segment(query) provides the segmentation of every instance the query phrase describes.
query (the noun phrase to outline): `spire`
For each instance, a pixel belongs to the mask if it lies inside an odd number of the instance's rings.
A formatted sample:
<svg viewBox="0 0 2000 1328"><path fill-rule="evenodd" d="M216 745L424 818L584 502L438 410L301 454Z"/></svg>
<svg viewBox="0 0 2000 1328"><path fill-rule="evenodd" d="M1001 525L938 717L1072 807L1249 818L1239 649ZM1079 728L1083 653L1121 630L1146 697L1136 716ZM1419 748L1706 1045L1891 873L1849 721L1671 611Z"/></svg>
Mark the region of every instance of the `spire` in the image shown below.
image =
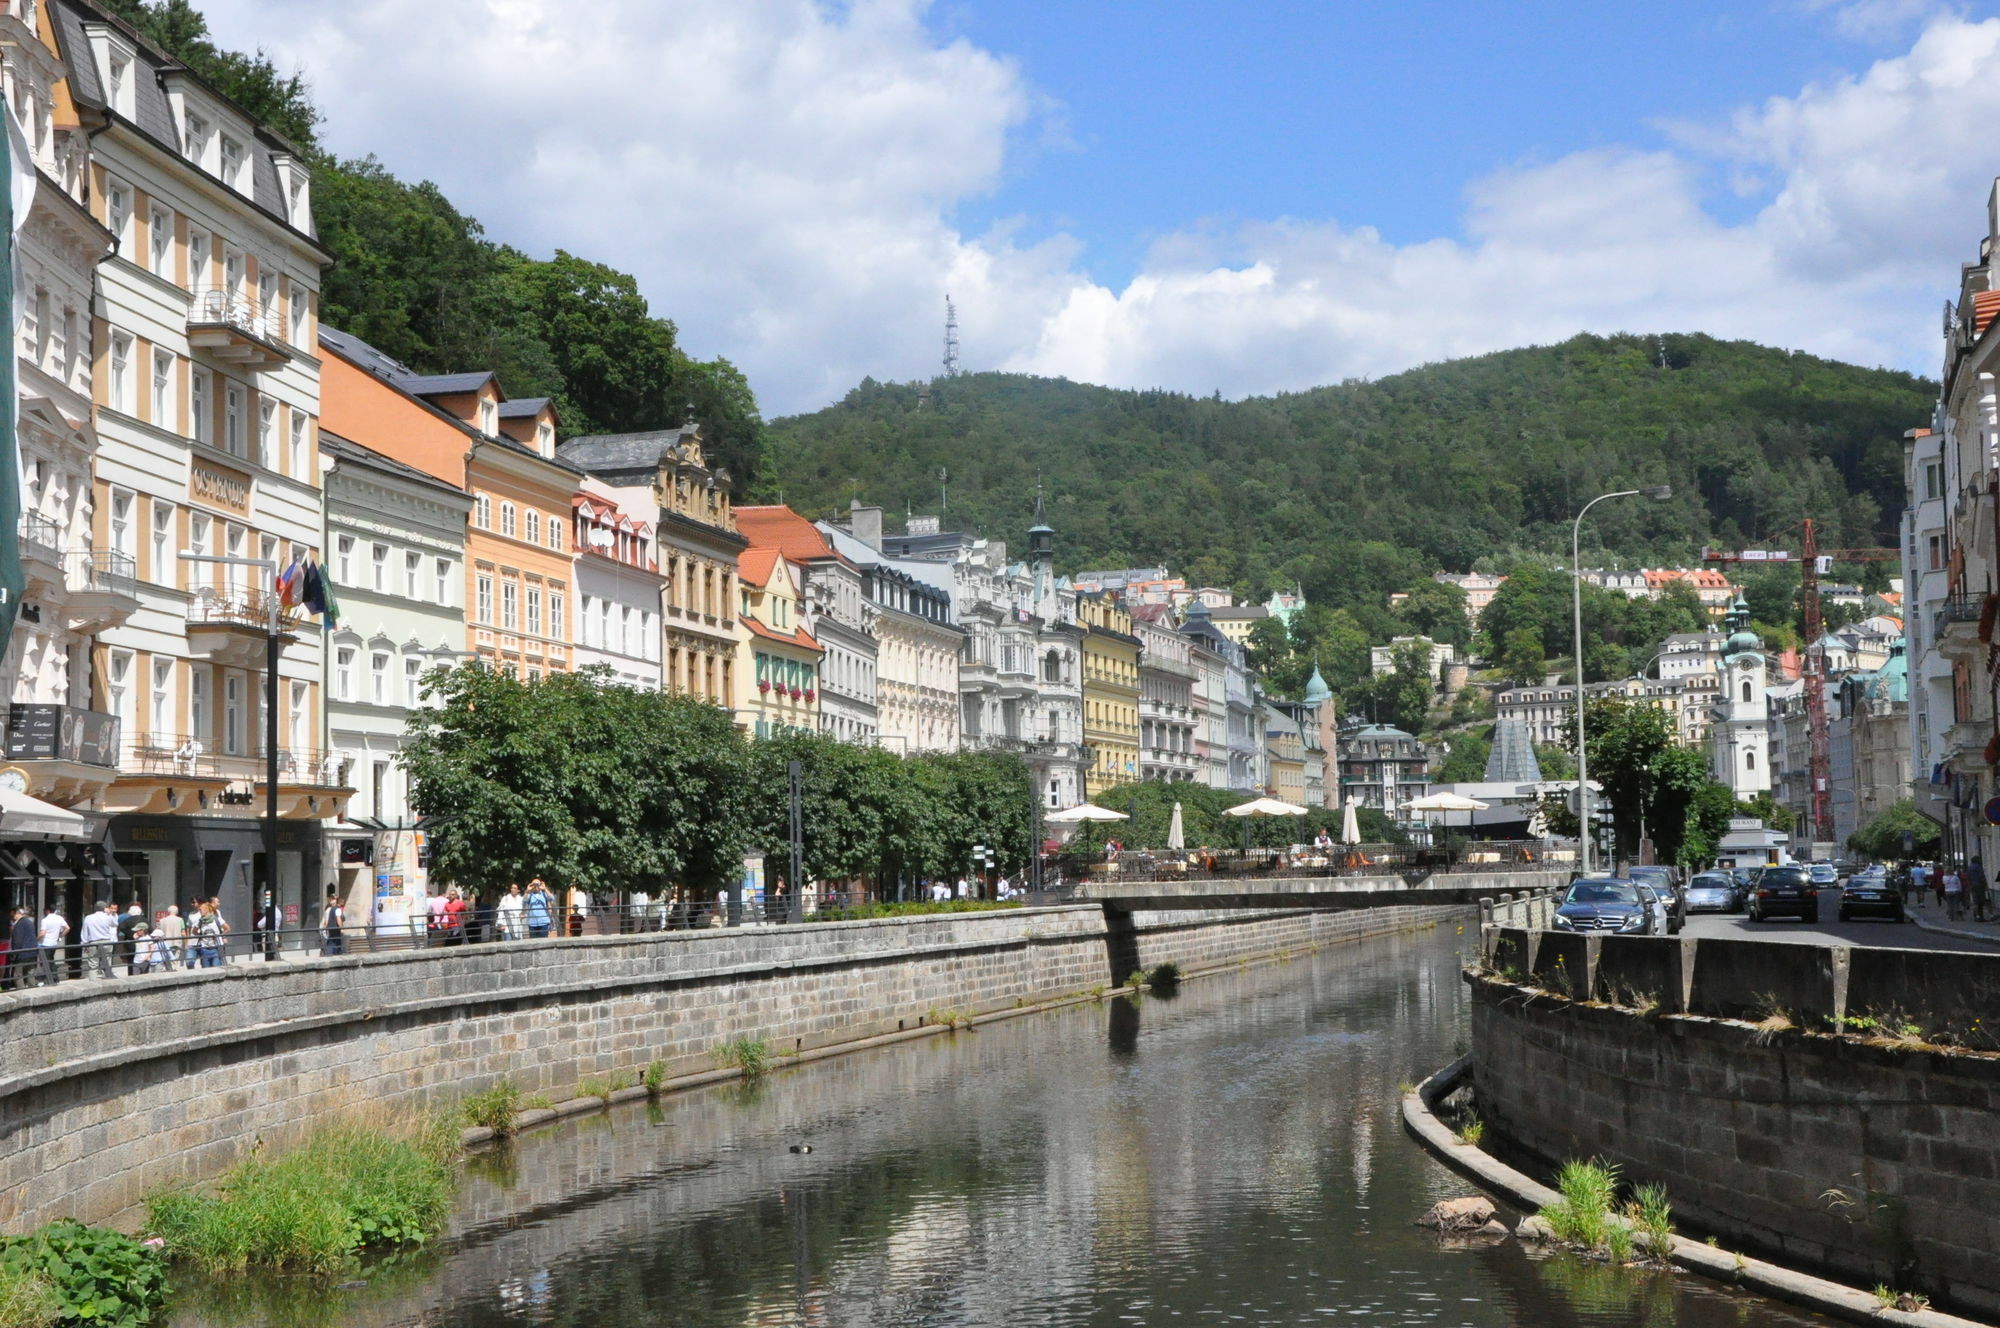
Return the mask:
<svg viewBox="0 0 2000 1328"><path fill-rule="evenodd" d="M1321 673L1317 656L1315 656L1313 671L1305 689L1303 700L1308 705L1318 705L1332 698L1331 690Z"/></svg>

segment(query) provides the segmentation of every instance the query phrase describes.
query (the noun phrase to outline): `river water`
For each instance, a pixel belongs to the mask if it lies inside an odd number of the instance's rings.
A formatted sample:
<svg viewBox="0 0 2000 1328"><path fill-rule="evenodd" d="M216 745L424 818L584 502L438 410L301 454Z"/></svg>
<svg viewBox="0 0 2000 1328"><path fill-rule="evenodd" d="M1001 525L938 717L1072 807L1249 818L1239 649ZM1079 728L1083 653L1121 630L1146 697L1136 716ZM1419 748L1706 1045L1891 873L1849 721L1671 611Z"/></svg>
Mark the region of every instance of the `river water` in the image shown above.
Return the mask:
<svg viewBox="0 0 2000 1328"><path fill-rule="evenodd" d="M541 1130L472 1161L451 1232L438 1250L345 1287L244 1283L187 1290L175 1308L178 1328L264 1323L291 1328L723 1327L794 1325L1020 1328L1122 1324L1639 1325L1656 1328L1825 1324L1831 1321L1686 1277L1638 1273L1501 1244L1445 1244L1412 1222L1433 1201L1468 1191L1401 1131L1397 1087L1451 1060L1466 1033L1458 953L1471 942L1451 923L1436 930L1348 946L1188 982L1176 997L1118 998L780 1071L757 1086L698 1090Z"/></svg>

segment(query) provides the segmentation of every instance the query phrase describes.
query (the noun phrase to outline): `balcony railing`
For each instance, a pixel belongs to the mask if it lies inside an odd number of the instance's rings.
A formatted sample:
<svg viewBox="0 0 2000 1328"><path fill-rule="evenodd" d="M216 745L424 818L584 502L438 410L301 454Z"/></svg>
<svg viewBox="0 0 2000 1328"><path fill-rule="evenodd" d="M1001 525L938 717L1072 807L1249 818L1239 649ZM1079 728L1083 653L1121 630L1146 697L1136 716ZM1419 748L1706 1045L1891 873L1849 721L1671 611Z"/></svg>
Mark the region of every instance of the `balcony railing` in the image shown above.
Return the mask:
<svg viewBox="0 0 2000 1328"><path fill-rule="evenodd" d="M8 760L60 760L107 768L116 768L120 749L120 720L113 715L60 704L16 704L6 710L5 749Z"/></svg>
<svg viewBox="0 0 2000 1328"><path fill-rule="evenodd" d="M61 540L59 526L54 520L38 513L25 513L20 517L19 530L25 553L32 549L51 560L59 556Z"/></svg>
<svg viewBox="0 0 2000 1328"><path fill-rule="evenodd" d="M131 555L113 550L87 550L75 550L71 555L70 583L73 590L89 590L136 595L137 586L136 561Z"/></svg>
<svg viewBox="0 0 2000 1328"><path fill-rule="evenodd" d="M124 747L117 766L126 774L162 776L257 783L263 780L267 765L262 745L240 753L210 751L206 742L187 734L152 731L139 733ZM278 750L279 784L344 787L350 759L340 753L318 749L286 747Z"/></svg>
<svg viewBox="0 0 2000 1328"><path fill-rule="evenodd" d="M282 322L273 311L264 310L255 296L221 287L199 287L190 296L188 318L190 325L228 327L272 343L283 342Z"/></svg>
<svg viewBox="0 0 2000 1328"><path fill-rule="evenodd" d="M1956 624L1977 623L1982 615L1985 596L1978 594L1962 594L1946 598L1934 615L1934 638L1941 641L1947 634L1947 628Z"/></svg>
<svg viewBox="0 0 2000 1328"><path fill-rule="evenodd" d="M220 591L205 588L196 592L188 607L187 622L192 625L241 626L264 630L268 627L272 596L268 591L233 587Z"/></svg>

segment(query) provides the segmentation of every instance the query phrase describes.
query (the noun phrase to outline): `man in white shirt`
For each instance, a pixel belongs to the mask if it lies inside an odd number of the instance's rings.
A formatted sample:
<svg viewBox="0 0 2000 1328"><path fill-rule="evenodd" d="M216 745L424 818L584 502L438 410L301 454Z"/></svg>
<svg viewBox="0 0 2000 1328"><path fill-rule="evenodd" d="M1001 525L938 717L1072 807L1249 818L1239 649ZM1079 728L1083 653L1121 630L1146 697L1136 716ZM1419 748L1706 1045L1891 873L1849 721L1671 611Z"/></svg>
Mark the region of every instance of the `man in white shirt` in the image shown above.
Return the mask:
<svg viewBox="0 0 2000 1328"><path fill-rule="evenodd" d="M85 971L95 968L95 976L105 979L113 978L112 957L118 938L118 917L113 902L103 900L98 908L85 917L82 924L81 940L85 950Z"/></svg>
<svg viewBox="0 0 2000 1328"><path fill-rule="evenodd" d="M47 913L42 919L38 927L39 944L37 960L37 980L40 985L52 985L59 980L60 956L64 940L71 927L63 916L58 905L52 902Z"/></svg>

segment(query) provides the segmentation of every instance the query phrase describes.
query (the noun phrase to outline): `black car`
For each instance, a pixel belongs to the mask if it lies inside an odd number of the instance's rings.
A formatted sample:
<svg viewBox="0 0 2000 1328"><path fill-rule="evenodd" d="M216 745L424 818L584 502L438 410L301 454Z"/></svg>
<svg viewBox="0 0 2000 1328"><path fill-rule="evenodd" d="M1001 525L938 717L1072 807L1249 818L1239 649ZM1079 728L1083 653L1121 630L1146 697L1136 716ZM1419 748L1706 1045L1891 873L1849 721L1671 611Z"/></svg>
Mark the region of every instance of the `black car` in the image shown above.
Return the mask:
<svg viewBox="0 0 2000 1328"><path fill-rule="evenodd" d="M1574 882L1553 916L1554 930L1633 935L1653 934L1652 911L1639 886L1632 881L1614 878L1584 878Z"/></svg>
<svg viewBox="0 0 2000 1328"><path fill-rule="evenodd" d="M1817 890L1806 868L1793 866L1767 867L1758 877L1751 896L1748 917L1753 922L1764 922L1776 917L1793 917L1805 923L1815 923L1818 919L1818 897Z"/></svg>
<svg viewBox="0 0 2000 1328"><path fill-rule="evenodd" d="M1678 873L1671 867L1663 865L1644 865L1629 868L1626 874L1630 879L1651 886L1666 904L1668 934L1677 934L1682 930L1689 907L1679 883Z"/></svg>
<svg viewBox="0 0 2000 1328"><path fill-rule="evenodd" d="M1878 916L1899 924L1907 920L1902 893L1886 875L1864 872L1848 879L1839 896L1838 917L1844 923L1860 916Z"/></svg>

